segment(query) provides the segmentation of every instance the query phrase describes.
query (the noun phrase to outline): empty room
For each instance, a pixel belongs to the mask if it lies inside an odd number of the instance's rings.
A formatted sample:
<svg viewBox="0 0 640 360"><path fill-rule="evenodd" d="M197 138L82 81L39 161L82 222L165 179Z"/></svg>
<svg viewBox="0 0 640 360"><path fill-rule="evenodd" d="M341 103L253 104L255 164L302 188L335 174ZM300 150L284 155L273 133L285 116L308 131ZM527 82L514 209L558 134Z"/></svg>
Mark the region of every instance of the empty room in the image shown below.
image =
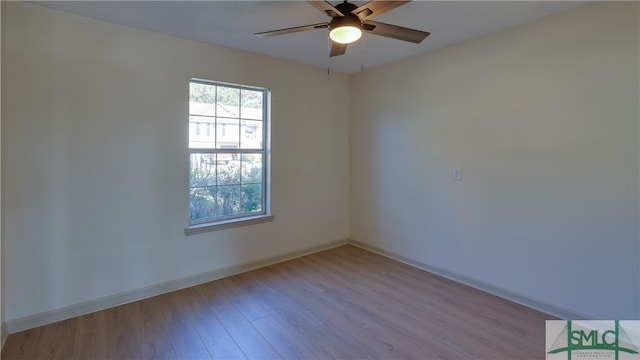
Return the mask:
<svg viewBox="0 0 640 360"><path fill-rule="evenodd" d="M640 2L619 1L333 1L1 1L1 182L0 325L3 359L516 359L640 359Z"/></svg>

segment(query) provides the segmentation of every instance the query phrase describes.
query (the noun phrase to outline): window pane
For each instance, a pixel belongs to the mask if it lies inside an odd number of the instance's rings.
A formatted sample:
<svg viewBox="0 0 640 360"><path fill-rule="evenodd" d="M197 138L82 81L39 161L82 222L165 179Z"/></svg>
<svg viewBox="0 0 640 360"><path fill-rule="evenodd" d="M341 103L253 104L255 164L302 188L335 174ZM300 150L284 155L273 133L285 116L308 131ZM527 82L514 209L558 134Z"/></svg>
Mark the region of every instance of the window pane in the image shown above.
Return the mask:
<svg viewBox="0 0 640 360"><path fill-rule="evenodd" d="M242 157L242 184L257 183L261 183L262 179L263 171L262 154L243 154Z"/></svg>
<svg viewBox="0 0 640 360"><path fill-rule="evenodd" d="M245 120L241 120L241 148L246 149L261 149L262 147L263 134L262 133L262 121Z"/></svg>
<svg viewBox="0 0 640 360"><path fill-rule="evenodd" d="M239 154L229 153L220 153L217 157L217 185L223 185L240 184L240 165Z"/></svg>
<svg viewBox="0 0 640 360"><path fill-rule="evenodd" d="M189 116L189 148L213 148L215 143L215 118L196 116Z"/></svg>
<svg viewBox="0 0 640 360"><path fill-rule="evenodd" d="M234 118L239 118L240 100L240 89L221 86L217 87L218 112L218 116Z"/></svg>
<svg viewBox="0 0 640 360"><path fill-rule="evenodd" d="M241 90L241 112L242 118L246 119L263 120L263 91Z"/></svg>
<svg viewBox="0 0 640 360"><path fill-rule="evenodd" d="M213 218L216 214L216 187L205 187L203 188L191 188L189 201L190 205L190 221L197 221L209 218Z"/></svg>
<svg viewBox="0 0 640 360"><path fill-rule="evenodd" d="M212 186L216 185L216 154L207 154L193 153L189 156L191 157L190 166L190 187L195 187Z"/></svg>
<svg viewBox="0 0 640 360"><path fill-rule="evenodd" d="M194 82L190 82L190 91L189 96L190 102L208 104L214 104L216 97L216 86L214 85L205 84ZM190 113L194 113L190 109Z"/></svg>
<svg viewBox="0 0 640 360"><path fill-rule="evenodd" d="M242 212L246 213L255 212L262 212L262 184L252 184L250 185L242 185Z"/></svg>
<svg viewBox="0 0 640 360"><path fill-rule="evenodd" d="M241 186L237 185L232 185L228 186L219 186L217 193L217 216L225 216L238 214L242 213L240 203L241 205Z"/></svg>
<svg viewBox="0 0 640 360"><path fill-rule="evenodd" d="M222 118L218 118L217 127L218 127L217 140L217 149L238 149L240 144L240 121L237 119Z"/></svg>

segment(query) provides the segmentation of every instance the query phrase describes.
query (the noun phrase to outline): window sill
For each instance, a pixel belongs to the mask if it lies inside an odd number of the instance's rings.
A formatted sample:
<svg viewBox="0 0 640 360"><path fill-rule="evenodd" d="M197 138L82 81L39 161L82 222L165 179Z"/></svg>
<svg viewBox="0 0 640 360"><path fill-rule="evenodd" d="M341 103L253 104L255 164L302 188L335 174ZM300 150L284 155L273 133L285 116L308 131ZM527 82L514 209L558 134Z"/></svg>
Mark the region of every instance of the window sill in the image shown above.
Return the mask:
<svg viewBox="0 0 640 360"><path fill-rule="evenodd" d="M259 215L257 216L247 217L243 218L217 222L213 223L207 223L195 225L190 226L184 229L185 236L192 235L221 230L263 223L270 222L274 220L274 215Z"/></svg>

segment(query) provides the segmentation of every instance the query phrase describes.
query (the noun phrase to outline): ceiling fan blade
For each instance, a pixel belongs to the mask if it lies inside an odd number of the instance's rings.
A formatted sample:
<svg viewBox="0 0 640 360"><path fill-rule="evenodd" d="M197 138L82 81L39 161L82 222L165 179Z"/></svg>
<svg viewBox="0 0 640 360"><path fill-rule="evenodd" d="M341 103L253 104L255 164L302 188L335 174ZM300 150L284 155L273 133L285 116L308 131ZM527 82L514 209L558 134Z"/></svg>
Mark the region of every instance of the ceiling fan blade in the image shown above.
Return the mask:
<svg viewBox="0 0 640 360"><path fill-rule="evenodd" d="M323 28L327 28L329 23L319 23L310 25L295 27L282 29L270 31L256 33L253 35L260 37L266 37L286 34Z"/></svg>
<svg viewBox="0 0 640 360"><path fill-rule="evenodd" d="M356 15L363 21L367 20L400 6L406 4L412 0L404 1L382 1L372 0L352 11L352 13Z"/></svg>
<svg viewBox="0 0 640 360"><path fill-rule="evenodd" d="M307 1L310 5L319 10L325 14L333 18L343 16L345 15L338 10L331 4L327 1Z"/></svg>
<svg viewBox="0 0 640 360"><path fill-rule="evenodd" d="M366 32L381 36L402 40L414 43L419 43L427 37L431 33L423 31L407 28L395 25L372 21L366 21L363 25L363 30Z"/></svg>
<svg viewBox="0 0 640 360"><path fill-rule="evenodd" d="M331 41L330 57L332 57L342 55L346 52L347 45L346 44L342 44Z"/></svg>

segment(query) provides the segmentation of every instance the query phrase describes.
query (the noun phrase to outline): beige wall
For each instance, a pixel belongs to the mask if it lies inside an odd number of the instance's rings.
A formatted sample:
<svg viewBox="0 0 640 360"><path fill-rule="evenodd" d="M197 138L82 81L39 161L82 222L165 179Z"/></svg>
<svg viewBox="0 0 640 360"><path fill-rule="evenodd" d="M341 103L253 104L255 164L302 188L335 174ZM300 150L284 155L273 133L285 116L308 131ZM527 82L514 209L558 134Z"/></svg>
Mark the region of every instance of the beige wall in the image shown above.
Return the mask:
<svg viewBox="0 0 640 360"><path fill-rule="evenodd" d="M328 76L325 71L270 58L110 24L54 11L25 3L6 3L6 38L3 51L3 135L5 223L5 258L6 321L14 320L214 270L314 247L348 238L348 158L348 77L341 75ZM188 162L187 143L188 79L192 77L265 87L272 89L272 209L274 222L186 237L183 232L188 220ZM309 162L316 165L315 175L307 172Z"/></svg>
<svg viewBox="0 0 640 360"><path fill-rule="evenodd" d="M349 77L265 57L82 18L23 3L3 3L2 153L4 254L9 254L2 264L4 320L13 321L227 267L326 244L349 237L366 244L551 305L602 318L639 318L639 238L638 3L613 3L593 5ZM182 231L187 224L187 80L192 77L269 87L273 90L273 212L277 218L271 223L185 237ZM462 180L451 181L451 169L461 166ZM316 175L306 172L310 162L316 164Z"/></svg>
<svg viewBox="0 0 640 360"><path fill-rule="evenodd" d="M592 317L610 319L640 319L639 148L639 34L637 2L593 4L512 29L352 76L350 84L350 238L410 259L538 301ZM461 167L461 181L452 180L452 168Z"/></svg>

